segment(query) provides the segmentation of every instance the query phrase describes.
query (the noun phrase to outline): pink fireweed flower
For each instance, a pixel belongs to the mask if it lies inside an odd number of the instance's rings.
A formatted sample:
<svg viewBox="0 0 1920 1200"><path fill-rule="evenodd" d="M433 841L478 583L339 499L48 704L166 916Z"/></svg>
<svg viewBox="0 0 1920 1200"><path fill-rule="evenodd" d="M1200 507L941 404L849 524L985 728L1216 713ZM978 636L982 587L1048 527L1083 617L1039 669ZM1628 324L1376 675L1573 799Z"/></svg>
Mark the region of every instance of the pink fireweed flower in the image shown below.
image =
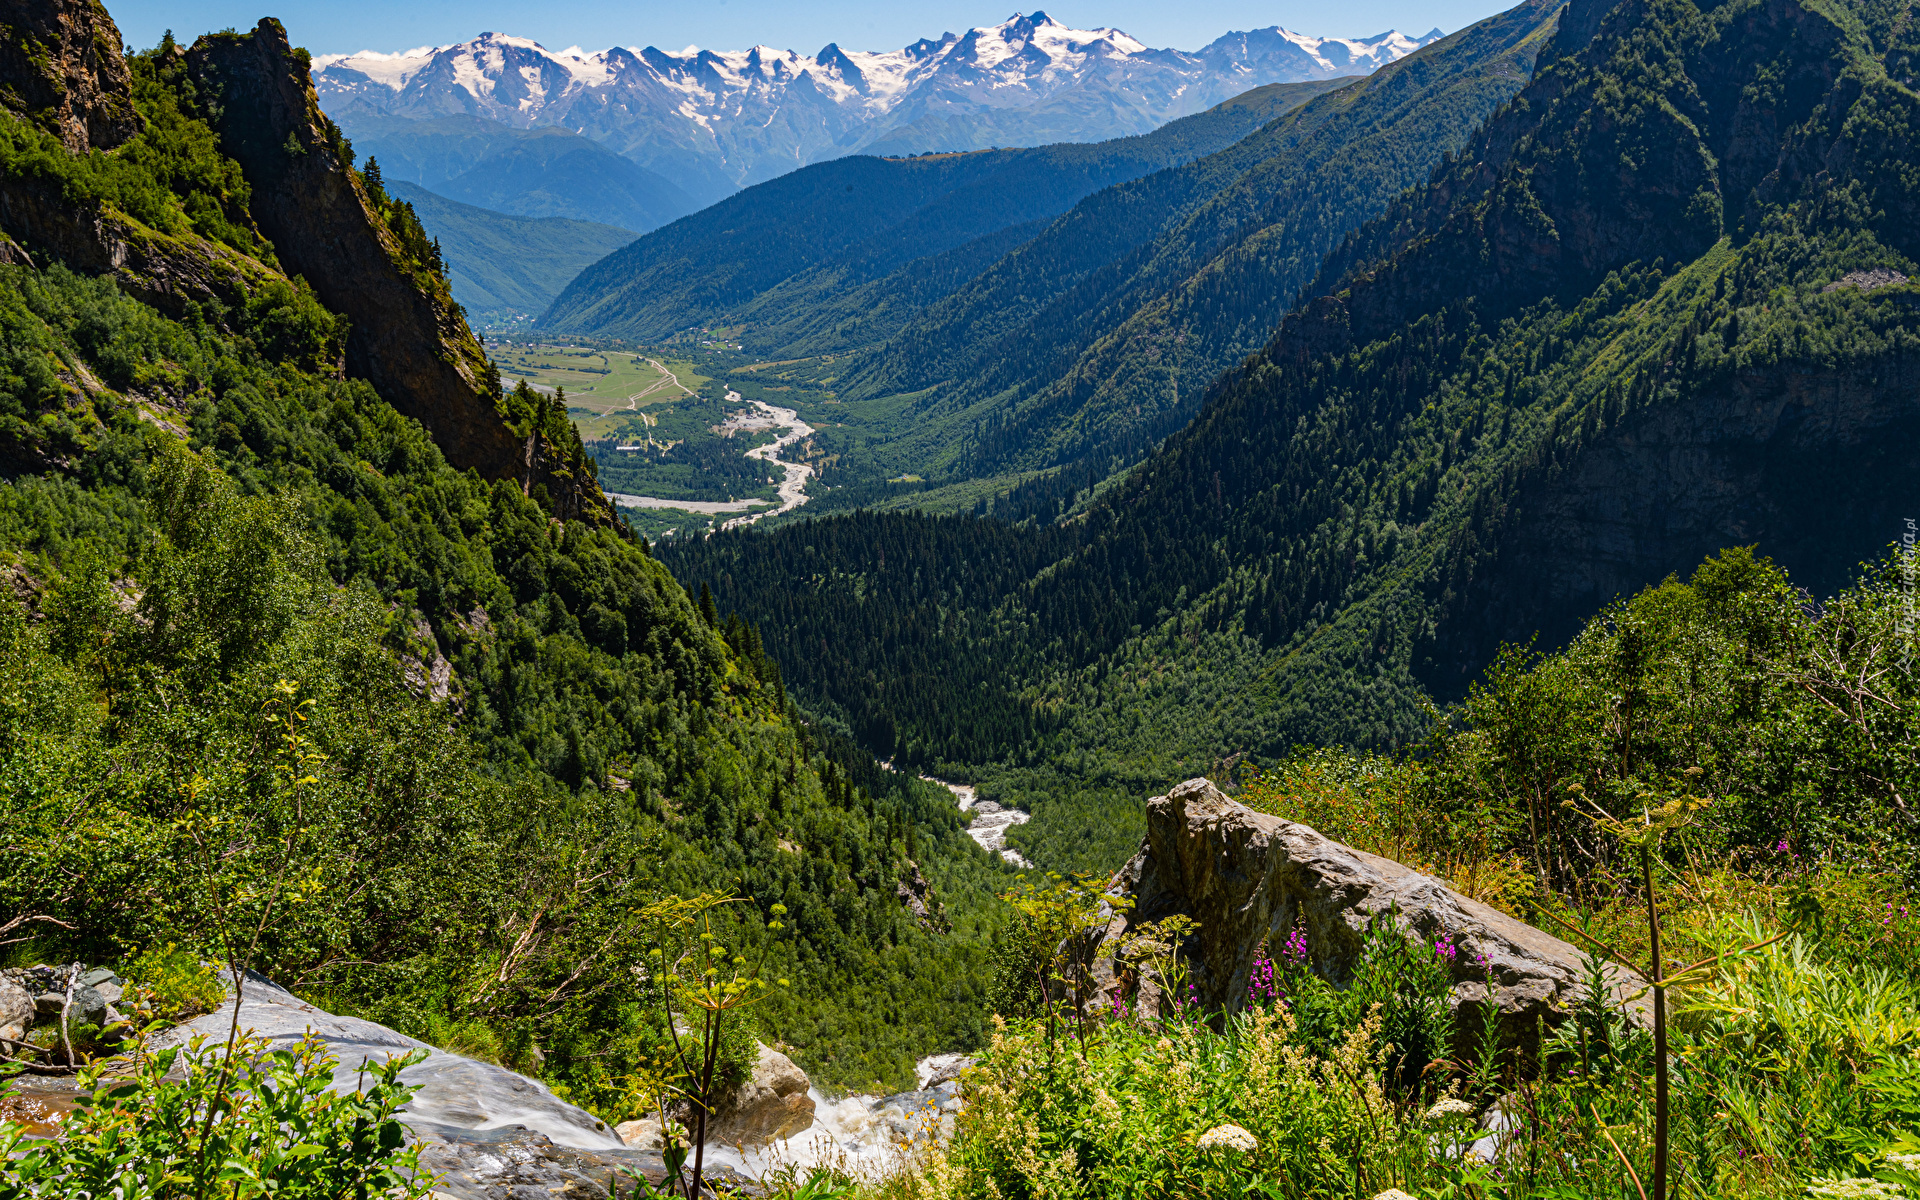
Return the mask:
<svg viewBox="0 0 1920 1200"><path fill-rule="evenodd" d="M1305 962L1307 954L1305 927L1296 926L1290 933L1282 952L1282 961L1289 967L1298 966Z"/></svg>
<svg viewBox="0 0 1920 1200"><path fill-rule="evenodd" d="M1275 978L1275 971L1273 962L1265 956L1260 956L1255 959L1248 977L1248 1003L1279 999L1280 991Z"/></svg>

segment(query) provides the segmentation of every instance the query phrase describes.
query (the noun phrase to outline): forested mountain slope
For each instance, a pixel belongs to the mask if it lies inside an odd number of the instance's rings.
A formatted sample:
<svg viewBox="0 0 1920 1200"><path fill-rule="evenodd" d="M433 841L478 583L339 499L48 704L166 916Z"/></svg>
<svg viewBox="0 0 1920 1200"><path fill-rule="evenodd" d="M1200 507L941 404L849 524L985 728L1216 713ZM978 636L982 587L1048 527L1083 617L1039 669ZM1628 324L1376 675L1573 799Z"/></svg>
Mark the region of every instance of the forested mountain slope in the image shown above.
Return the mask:
<svg viewBox="0 0 1920 1200"><path fill-rule="evenodd" d="M9 853L0 864L0 910L50 917L26 951L51 961L118 959L158 946L244 962L331 1005L538 1075L613 1122L634 1114L625 1076L658 1050L663 1018L633 995L631 965L645 950L642 908L667 891L739 894L728 931L797 984L761 1008L765 1036L790 1042L826 1079L904 1085L916 1056L978 1037L981 933L967 899L1000 868L962 834L949 794L891 774L798 717L753 630L696 603L607 513L563 412L469 361L473 341L413 210L364 175L314 103L305 61L276 22L120 58L120 33L93 0L57 0L41 57L0 63L0 630L0 786L9 798ZM903 910L896 889L924 863L958 937ZM6 44L47 15L42 0L4 0ZM787 933L766 927L775 903L787 906ZM23 111L14 102L44 93L59 102Z"/></svg>
<svg viewBox="0 0 1920 1200"><path fill-rule="evenodd" d="M683 328L730 319L735 310L787 282L794 284L787 295L764 303L746 343L765 350L793 336L783 324L808 320L807 307L837 300L850 288L882 278L895 268L1064 211L1089 192L1215 152L1285 110L1334 85L1324 81L1275 85L1243 103L1228 103L1140 135L1103 142L892 159L858 156L810 166L749 189L651 235L579 277L541 321L559 331L637 338L663 338ZM825 274L824 286L807 273Z"/></svg>
<svg viewBox="0 0 1920 1200"><path fill-rule="evenodd" d="M1559 5L1533 0L1437 42L1365 79L1318 99L1210 158L1095 195L880 346L868 350L842 374L841 390L852 397L931 391L915 403L918 437L901 449L902 461L964 475L1090 459L1103 463L1144 449L1189 419L1211 378L1264 343L1326 254L1406 187L1420 183L1484 118L1525 84L1540 44L1552 31Z"/></svg>
<svg viewBox="0 0 1920 1200"><path fill-rule="evenodd" d="M1394 745L1420 734L1424 702L1457 696L1503 640L1559 639L1612 597L1691 566L1722 545L1757 544L1817 595L1833 591L1894 538L1920 499L1919 289L1906 282L1919 249L1914 33L1903 6L1739 0L1704 9L1682 0L1573 4L1529 85L1435 175L1334 255L1270 344L1211 388L1198 418L1067 526L1075 546L1017 585L942 598L938 628L986 643L977 661L1008 666L988 692L1040 734L971 766L1011 795L1050 779L1026 839L1049 838L1048 807L1072 820L1075 790L1181 777L1240 752L1271 758L1302 742ZM779 630L774 613L817 601L859 638L861 597L884 593L886 566L861 547L906 518L859 516L840 557L805 529L765 536L813 546L807 575L777 582L750 534L674 550L675 571L736 584L722 599ZM946 745L942 733L877 704L867 710L908 760ZM876 696L921 665L921 643L902 637L873 651Z"/></svg>
<svg viewBox="0 0 1920 1200"><path fill-rule="evenodd" d="M492 315L523 318L537 316L579 271L639 236L632 230L562 217L518 217L452 200L414 184L388 180L385 190L412 206L425 231L439 243L454 297L475 320Z"/></svg>

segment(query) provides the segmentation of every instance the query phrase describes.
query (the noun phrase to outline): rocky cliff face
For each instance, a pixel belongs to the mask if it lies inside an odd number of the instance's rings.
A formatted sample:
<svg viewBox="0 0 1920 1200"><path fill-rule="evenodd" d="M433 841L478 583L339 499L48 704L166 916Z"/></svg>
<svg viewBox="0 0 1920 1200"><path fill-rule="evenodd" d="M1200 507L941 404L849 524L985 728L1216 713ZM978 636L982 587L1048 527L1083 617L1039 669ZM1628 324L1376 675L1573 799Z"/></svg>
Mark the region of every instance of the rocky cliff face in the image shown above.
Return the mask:
<svg viewBox="0 0 1920 1200"><path fill-rule="evenodd" d="M1501 1012L1503 1031L1513 1044L1525 1045L1541 1020L1556 1025L1581 994L1584 956L1579 949L1468 897L1399 863L1342 845L1306 826L1252 811L1226 797L1206 779L1194 779L1148 801L1148 834L1138 854L1114 877L1115 889L1135 899L1133 911L1115 918L1111 932L1178 913L1198 921L1197 945L1192 952L1193 979L1203 1010L1239 1011L1246 1003L1248 975L1261 944L1281 945L1297 924L1304 927L1309 961L1316 972L1338 984L1347 977L1360 953L1371 916L1394 908L1405 931L1432 940L1449 931L1462 951L1454 960L1454 1003L1479 1006L1490 996ZM1615 972L1613 1000L1627 1003L1635 990L1623 972Z"/></svg>
<svg viewBox="0 0 1920 1200"><path fill-rule="evenodd" d="M0 104L56 136L75 154L116 148L140 131L142 124L133 104L129 74L122 56L118 30L97 0L0 0Z"/></svg>
<svg viewBox="0 0 1920 1200"><path fill-rule="evenodd" d="M23 266L57 259L82 274L113 275L130 293L175 316L186 302L216 301L231 307L273 272L247 256L193 235L168 235L149 229L104 205L71 203L60 181L40 171L0 176L0 262ZM142 131L143 123L134 106L130 74L120 52L120 34L107 12L93 0L0 0L0 108L55 136L74 155L117 149Z"/></svg>
<svg viewBox="0 0 1920 1200"><path fill-rule="evenodd" d="M402 246L343 157L344 144L315 103L304 52L292 49L278 23L267 19L251 33L204 36L185 56L198 96L179 103L205 117L251 187L250 211L234 214L274 244L264 261L202 236L184 219L158 229L118 209L116 199L75 199L69 172L32 161L0 174L0 262L29 265L60 261L81 274L112 276L133 295L176 317L191 303L215 302L212 312L238 310L259 286L287 275L305 276L324 305L350 319L345 370L369 380L396 409L423 422L453 465L515 482L546 499L557 517L613 523L612 510L566 437L564 421L542 413L510 413L487 361L439 271ZM0 0L0 108L55 137L70 155L121 152L144 131L119 31L96 0ZM151 146L129 169L137 176L170 151ZM181 181L161 178L159 185L179 190Z"/></svg>
<svg viewBox="0 0 1920 1200"><path fill-rule="evenodd" d="M280 22L264 18L249 35L211 34L197 40L187 57L196 83L209 98L223 151L239 163L253 191L252 214L290 273L305 276L325 306L350 318L346 369L369 380L396 409L424 423L451 463L493 477L517 478L525 488L544 483L558 516L612 522L611 509L593 481L568 477L556 451L536 432L511 429L483 351L443 282L408 269L406 251L371 207L367 192L343 159L343 144L317 105L305 53L293 49Z"/></svg>

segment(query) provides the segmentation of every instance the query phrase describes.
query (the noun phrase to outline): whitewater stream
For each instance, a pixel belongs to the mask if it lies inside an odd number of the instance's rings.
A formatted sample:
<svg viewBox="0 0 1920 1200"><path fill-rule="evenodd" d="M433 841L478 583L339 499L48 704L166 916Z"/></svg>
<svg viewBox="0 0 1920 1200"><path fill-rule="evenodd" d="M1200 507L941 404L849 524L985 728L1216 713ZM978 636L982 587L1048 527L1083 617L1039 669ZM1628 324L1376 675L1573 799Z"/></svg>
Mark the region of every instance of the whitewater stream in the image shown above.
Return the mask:
<svg viewBox="0 0 1920 1200"><path fill-rule="evenodd" d="M812 435L816 430L799 419L795 409L777 407L757 400L752 402L756 412L732 417L714 430L730 437L735 433L785 429L772 443L747 450L744 455L783 468L784 478L778 489L778 502L757 498L721 502L680 500L611 492L608 497L619 507L654 509L677 509L710 516L738 513L750 514L729 519L721 528L730 529L751 524L765 518L790 511L808 502L804 487L815 471L810 464L783 461L779 456L783 449ZM743 400L739 393L728 390L727 403L738 404ZM757 507L767 511L752 512Z"/></svg>
<svg viewBox="0 0 1920 1200"><path fill-rule="evenodd" d="M832 1100L815 1087L807 1091L814 1104L814 1125L792 1138L765 1147L741 1148L708 1143L706 1159L757 1178L790 1165L798 1168L803 1179L806 1168L828 1166L868 1178L878 1178L905 1159L911 1143L951 1137L956 1113L964 1106L957 1089L951 1082L930 1090L929 1080L965 1060L962 1054L938 1054L916 1063L917 1091L885 1096L854 1094Z"/></svg>
<svg viewBox="0 0 1920 1200"><path fill-rule="evenodd" d="M1032 868L1032 864L1016 851L1006 846L1006 834L1009 829L1030 820L1030 814L1015 808L1007 808L991 801L980 801L974 788L923 775L919 778L946 788L955 795L959 810L976 814L968 830L970 836L985 849L998 852L1005 861L1022 868Z"/></svg>

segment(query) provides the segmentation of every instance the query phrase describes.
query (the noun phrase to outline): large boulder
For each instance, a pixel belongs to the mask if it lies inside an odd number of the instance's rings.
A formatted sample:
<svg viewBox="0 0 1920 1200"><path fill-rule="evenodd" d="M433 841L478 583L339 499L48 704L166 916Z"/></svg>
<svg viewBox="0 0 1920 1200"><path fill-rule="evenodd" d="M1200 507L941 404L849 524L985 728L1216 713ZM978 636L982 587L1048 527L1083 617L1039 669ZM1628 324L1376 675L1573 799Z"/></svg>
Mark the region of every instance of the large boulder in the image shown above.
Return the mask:
<svg viewBox="0 0 1920 1200"><path fill-rule="evenodd" d="M1579 948L1450 889L1440 881L1397 862L1341 844L1304 825L1254 811L1227 797L1206 779L1193 779L1148 802L1148 833L1140 850L1114 878L1114 890L1134 898L1134 908L1115 917L1108 932L1121 934L1131 924L1183 913L1199 923L1195 943L1188 948L1193 983L1205 1008L1235 1012L1246 1004L1248 974L1260 945L1281 946L1297 922L1305 927L1308 959L1315 972L1339 985L1350 975L1373 915L1393 908L1403 929L1431 941L1449 931L1460 950L1452 962L1454 1004L1478 1007L1490 995L1500 1011L1504 1037L1510 1045L1529 1046L1541 1020L1555 1026L1584 993L1585 956ZM1609 966L1610 1000L1646 1013L1645 981Z"/></svg>
<svg viewBox="0 0 1920 1200"><path fill-rule="evenodd" d="M0 1038L15 1041L24 1038L26 1030L33 1024L37 1011L34 997L16 981L5 977L0 977Z"/></svg>
<svg viewBox="0 0 1920 1200"><path fill-rule="evenodd" d="M757 1042L757 1061L749 1076L731 1095L722 1100L718 1111L709 1121L705 1137L709 1145L757 1147L788 1139L813 1127L815 1119L815 1101L810 1093L810 1079L787 1056ZM663 1147L663 1131L657 1114L619 1124L614 1131L627 1146L658 1152ZM694 1124L690 1107L683 1103L670 1109L670 1115L690 1131Z"/></svg>
<svg viewBox="0 0 1920 1200"><path fill-rule="evenodd" d="M658 1187L665 1176L660 1155L627 1145L596 1116L558 1098L546 1085L500 1066L449 1053L370 1021L335 1014L302 1000L261 975L248 972L239 996L239 1028L264 1039L272 1049L287 1049L311 1035L336 1058L331 1090L344 1095L369 1082L361 1067L412 1051L426 1051L426 1058L400 1072L402 1080L419 1088L400 1114L410 1142L420 1148L422 1167L441 1176L436 1195L442 1200L608 1200L610 1182L634 1171ZM155 1048L187 1043L199 1036L215 1047L225 1041L236 1001L231 995L217 1010L158 1035ZM76 1079L26 1076L11 1081L15 1092L59 1111L71 1110L77 1097ZM5 1005L9 981L30 997L37 978L32 971L0 973L0 1006ZM732 1189L749 1181L721 1166L708 1170L708 1177Z"/></svg>
<svg viewBox="0 0 1920 1200"><path fill-rule="evenodd" d="M763 1145L789 1138L812 1127L815 1117L815 1102L809 1094L810 1080L787 1056L760 1044L756 1063L751 1073L708 1126L709 1142L744 1146Z"/></svg>

